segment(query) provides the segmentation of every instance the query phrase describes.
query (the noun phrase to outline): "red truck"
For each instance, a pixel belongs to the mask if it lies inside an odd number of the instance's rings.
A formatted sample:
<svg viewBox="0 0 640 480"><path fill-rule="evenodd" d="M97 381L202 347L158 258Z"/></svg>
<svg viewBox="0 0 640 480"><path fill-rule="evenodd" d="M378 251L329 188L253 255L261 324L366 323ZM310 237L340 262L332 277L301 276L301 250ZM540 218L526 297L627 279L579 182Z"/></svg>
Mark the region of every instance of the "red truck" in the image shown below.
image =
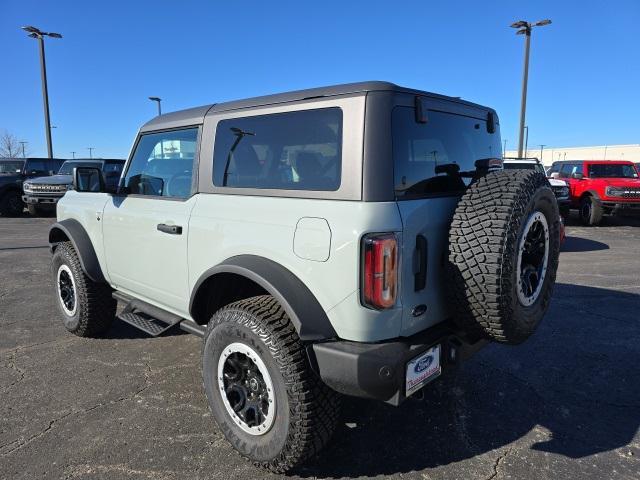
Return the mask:
<svg viewBox="0 0 640 480"><path fill-rule="evenodd" d="M614 215L620 213L640 213L640 179L637 170L632 162L619 160L567 160L553 163L549 172L550 177L563 179L569 184L570 194L570 208L578 210L581 221L586 225L599 225L604 215Z"/></svg>

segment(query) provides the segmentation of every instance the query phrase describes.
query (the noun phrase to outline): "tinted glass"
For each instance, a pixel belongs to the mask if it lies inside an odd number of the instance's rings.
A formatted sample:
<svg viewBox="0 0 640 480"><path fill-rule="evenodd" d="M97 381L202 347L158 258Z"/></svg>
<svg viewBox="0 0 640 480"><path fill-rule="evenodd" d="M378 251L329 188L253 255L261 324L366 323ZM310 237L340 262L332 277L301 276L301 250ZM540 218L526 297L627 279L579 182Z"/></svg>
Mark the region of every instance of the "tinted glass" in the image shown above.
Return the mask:
<svg viewBox="0 0 640 480"><path fill-rule="evenodd" d="M46 160L28 160L26 167L26 174L40 174L44 173L48 174L48 166Z"/></svg>
<svg viewBox="0 0 640 480"><path fill-rule="evenodd" d="M103 165L102 169L104 173L113 172L119 173L123 170L124 162L105 162Z"/></svg>
<svg viewBox="0 0 640 480"><path fill-rule="evenodd" d="M462 171L475 171L475 160L489 158L500 158L502 154L498 126L492 135L487 132L486 121L442 112L428 111L428 123L416 123L414 109L409 107L396 107L392 114L394 173L395 190L397 198L415 198L427 195L452 193L462 191L470 181L454 174L441 173L436 174L436 166L441 166L455 164Z"/></svg>
<svg viewBox="0 0 640 480"><path fill-rule="evenodd" d="M213 181L216 186L273 189L333 191L340 187L342 151L342 112L340 108L329 108L223 120L218 123L215 140Z"/></svg>
<svg viewBox="0 0 640 480"><path fill-rule="evenodd" d="M559 176L561 178L569 178L575 173L583 174L583 163L565 163L562 164Z"/></svg>
<svg viewBox="0 0 640 480"><path fill-rule="evenodd" d="M589 177L596 178L636 178L638 175L633 165L629 164L590 164L588 167Z"/></svg>
<svg viewBox="0 0 640 480"><path fill-rule="evenodd" d="M5 173L12 173L14 174L22 169L24 161L10 161L2 160L0 163L0 174Z"/></svg>
<svg viewBox="0 0 640 480"><path fill-rule="evenodd" d="M63 163L58 172L58 174L70 175L73 173L73 169L81 166L101 168L101 164L98 162L74 162L68 161Z"/></svg>
<svg viewBox="0 0 640 480"><path fill-rule="evenodd" d="M191 195L194 157L197 145L198 128L191 128L187 129L142 135L139 141L124 180L125 191L134 194L186 198Z"/></svg>

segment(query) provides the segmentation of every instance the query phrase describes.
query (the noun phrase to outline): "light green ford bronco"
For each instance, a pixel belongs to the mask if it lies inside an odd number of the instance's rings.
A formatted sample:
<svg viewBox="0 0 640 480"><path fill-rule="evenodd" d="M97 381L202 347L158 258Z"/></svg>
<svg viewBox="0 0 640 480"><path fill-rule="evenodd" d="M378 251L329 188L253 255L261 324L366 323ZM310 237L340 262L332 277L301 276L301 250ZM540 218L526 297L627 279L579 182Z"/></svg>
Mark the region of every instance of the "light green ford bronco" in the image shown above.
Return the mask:
<svg viewBox="0 0 640 480"><path fill-rule="evenodd" d="M120 302L119 318L155 336L176 326L203 338L202 373L212 415L232 446L253 463L280 473L289 470L317 453L330 437L338 420L341 395L352 395L397 405L491 341L518 344L531 336L548 308L558 266L559 220L557 202L544 175L534 170L502 170L499 122L494 110L461 100L377 81L328 87L204 106L159 116L141 127L116 191L109 191L98 169L83 167L74 170L74 187L57 204L57 222L50 230L54 290L65 327L78 336L98 336L110 327Z"/></svg>

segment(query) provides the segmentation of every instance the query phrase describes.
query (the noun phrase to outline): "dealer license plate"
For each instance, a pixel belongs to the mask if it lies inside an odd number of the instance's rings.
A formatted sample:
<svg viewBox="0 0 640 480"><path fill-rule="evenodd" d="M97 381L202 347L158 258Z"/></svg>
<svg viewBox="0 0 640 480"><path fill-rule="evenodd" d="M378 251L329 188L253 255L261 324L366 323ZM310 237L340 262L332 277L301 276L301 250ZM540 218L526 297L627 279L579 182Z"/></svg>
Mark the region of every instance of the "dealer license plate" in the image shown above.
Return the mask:
<svg viewBox="0 0 640 480"><path fill-rule="evenodd" d="M441 372L440 357L440 345L436 345L408 362L406 370L406 385L405 392L407 397L414 393L426 384L439 376Z"/></svg>

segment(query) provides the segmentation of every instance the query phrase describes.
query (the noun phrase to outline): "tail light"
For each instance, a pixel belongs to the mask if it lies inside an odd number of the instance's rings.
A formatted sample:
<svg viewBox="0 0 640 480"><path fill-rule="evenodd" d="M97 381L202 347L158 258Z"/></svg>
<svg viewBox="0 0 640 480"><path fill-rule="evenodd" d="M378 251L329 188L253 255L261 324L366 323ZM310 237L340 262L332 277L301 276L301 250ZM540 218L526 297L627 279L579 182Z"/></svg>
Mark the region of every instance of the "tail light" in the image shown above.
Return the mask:
<svg viewBox="0 0 640 480"><path fill-rule="evenodd" d="M365 236L363 240L362 271L362 301L365 306L377 309L384 309L392 307L396 301L398 281L398 242L396 237L392 232L383 234L374 234Z"/></svg>

